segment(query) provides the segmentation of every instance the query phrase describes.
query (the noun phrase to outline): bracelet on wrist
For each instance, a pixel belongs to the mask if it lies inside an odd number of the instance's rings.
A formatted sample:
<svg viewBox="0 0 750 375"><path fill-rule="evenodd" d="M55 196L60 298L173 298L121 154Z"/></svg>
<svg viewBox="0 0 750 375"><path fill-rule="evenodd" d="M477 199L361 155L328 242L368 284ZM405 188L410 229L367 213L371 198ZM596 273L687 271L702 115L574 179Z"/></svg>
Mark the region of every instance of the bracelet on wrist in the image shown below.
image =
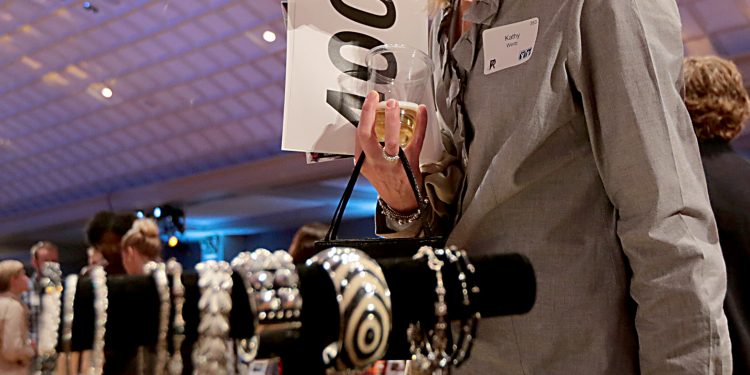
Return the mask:
<svg viewBox="0 0 750 375"><path fill-rule="evenodd" d="M418 208L413 212L406 214L400 213L391 208L387 203L380 198L378 198L378 204L383 214L386 218L395 222L399 225L404 225L411 224L416 221L420 219L422 215L422 209ZM425 200L425 204L429 204L427 200Z"/></svg>

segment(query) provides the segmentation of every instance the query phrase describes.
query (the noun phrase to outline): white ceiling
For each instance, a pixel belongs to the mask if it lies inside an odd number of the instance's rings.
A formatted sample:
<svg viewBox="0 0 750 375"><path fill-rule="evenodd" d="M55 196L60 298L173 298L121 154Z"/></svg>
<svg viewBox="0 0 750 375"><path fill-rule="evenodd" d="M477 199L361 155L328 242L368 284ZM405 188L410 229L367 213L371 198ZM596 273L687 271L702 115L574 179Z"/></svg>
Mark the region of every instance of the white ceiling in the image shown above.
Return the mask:
<svg viewBox="0 0 750 375"><path fill-rule="evenodd" d="M185 205L190 229L207 232L213 227L236 226L237 232L257 230L259 221L276 225L295 225L316 215L327 218L341 190L341 178L351 169L351 161L306 168L302 157L279 152L283 106L285 51L284 27L279 0L90 0L99 12L85 11L80 0L5 0L0 3L0 243L24 245L41 237L80 238L80 224L99 209L129 210L174 200ZM735 59L750 84L750 0L679 0L688 54L720 54ZM269 44L261 37L265 30L276 32L277 40ZM370 204L375 193L365 188L360 204ZM100 93L104 86L111 88L114 96L106 100ZM750 151L750 141L738 143Z"/></svg>

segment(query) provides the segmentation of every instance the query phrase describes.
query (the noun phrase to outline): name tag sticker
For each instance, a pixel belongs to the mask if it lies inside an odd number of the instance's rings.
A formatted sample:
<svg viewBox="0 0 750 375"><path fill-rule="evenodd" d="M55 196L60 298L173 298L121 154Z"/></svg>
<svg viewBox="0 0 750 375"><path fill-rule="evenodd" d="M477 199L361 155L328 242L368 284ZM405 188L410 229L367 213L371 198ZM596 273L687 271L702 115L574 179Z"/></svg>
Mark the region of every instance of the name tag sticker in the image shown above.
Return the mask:
<svg viewBox="0 0 750 375"><path fill-rule="evenodd" d="M529 20L485 30L482 34L484 55L484 74L487 75L524 63L532 57L538 33L539 21L538 17Z"/></svg>

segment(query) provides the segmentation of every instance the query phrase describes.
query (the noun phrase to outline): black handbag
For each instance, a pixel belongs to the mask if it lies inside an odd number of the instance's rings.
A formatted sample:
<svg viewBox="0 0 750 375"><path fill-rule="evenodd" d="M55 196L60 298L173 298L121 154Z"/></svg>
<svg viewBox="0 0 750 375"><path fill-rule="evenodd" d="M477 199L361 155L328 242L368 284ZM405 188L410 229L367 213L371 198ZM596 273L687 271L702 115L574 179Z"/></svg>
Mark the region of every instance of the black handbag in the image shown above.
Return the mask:
<svg viewBox="0 0 750 375"><path fill-rule="evenodd" d="M423 246L429 246L435 248L444 248L446 241L446 237L434 235L427 215L422 214L423 231L426 237L410 238L386 238L378 237L374 238L338 239L337 236L346 206L350 198L365 159L365 154L362 152L355 166L349 181L334 214L330 227L324 239L314 244L315 250L320 251L333 247L349 247L361 250L374 259L410 257L417 253L418 249ZM412 170L403 150L399 148L399 158L404 169L420 209L424 213L429 211L429 204L422 199Z"/></svg>

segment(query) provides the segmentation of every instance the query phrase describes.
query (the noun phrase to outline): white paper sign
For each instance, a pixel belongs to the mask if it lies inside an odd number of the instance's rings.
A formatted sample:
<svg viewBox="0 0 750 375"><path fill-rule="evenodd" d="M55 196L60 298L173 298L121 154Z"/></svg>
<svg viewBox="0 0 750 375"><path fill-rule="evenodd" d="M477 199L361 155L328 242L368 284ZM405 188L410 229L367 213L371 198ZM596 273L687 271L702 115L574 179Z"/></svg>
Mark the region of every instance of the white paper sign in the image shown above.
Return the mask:
<svg viewBox="0 0 750 375"><path fill-rule="evenodd" d="M532 19L512 24L488 29L483 32L484 63L484 74L487 75L512 67L519 65L531 59L537 38L539 23L538 17Z"/></svg>
<svg viewBox="0 0 750 375"><path fill-rule="evenodd" d="M288 0L287 59L284 118L282 150L352 155L354 151L355 127L352 122L358 122L361 105L367 92L364 58L370 48L386 43L405 44L427 52L427 0ZM433 148L439 143L439 132L433 131L433 135L427 134L424 149Z"/></svg>

